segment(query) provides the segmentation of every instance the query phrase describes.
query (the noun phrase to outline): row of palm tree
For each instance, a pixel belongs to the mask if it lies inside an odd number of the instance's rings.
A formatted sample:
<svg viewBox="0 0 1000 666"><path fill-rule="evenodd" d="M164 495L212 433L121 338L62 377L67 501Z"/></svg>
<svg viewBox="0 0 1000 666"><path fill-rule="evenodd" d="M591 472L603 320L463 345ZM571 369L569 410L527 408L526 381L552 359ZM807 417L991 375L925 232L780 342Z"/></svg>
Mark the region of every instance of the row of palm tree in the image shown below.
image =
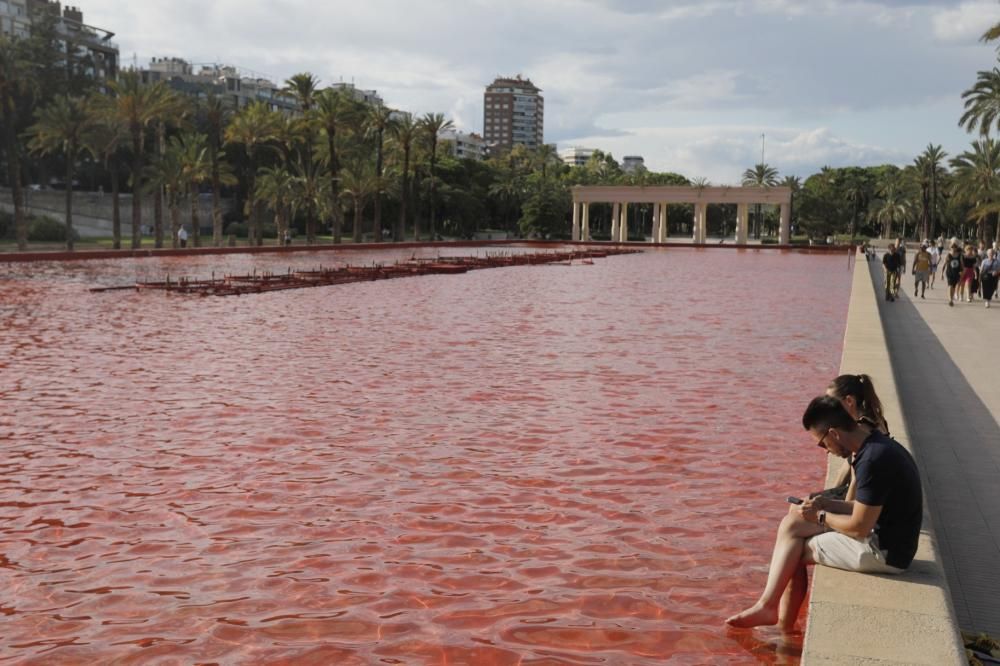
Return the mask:
<svg viewBox="0 0 1000 666"><path fill-rule="evenodd" d="M309 73L299 74L286 81L286 91L297 99L301 113L286 116L258 102L232 113L220 98L210 97L194 106L163 83L144 84L137 72L127 71L106 90L86 98L61 95L40 111L28 133L30 153L40 157L57 156L66 166L66 220L68 247L72 249L72 183L77 165L86 153L103 163L109 174L114 204L112 226L114 248L121 248L121 226L118 209L122 170L126 172L132 193L132 248L141 245L143 196L165 201L171 218L170 232L175 244L183 199L190 200L195 247L201 244L197 202L200 190L209 183L212 194L212 244L223 243L223 220L220 191L240 183L251 242L261 245L264 209L273 214L282 234L299 213L304 217L307 242L315 242L322 223L331 229L335 244L342 241L344 205L354 209L354 241L362 240L361 214L370 200L374 205L374 241L382 239L384 194L392 187L399 199L400 214L392 236L401 240L412 218L413 238L420 238L420 227L414 216L413 185L416 156L424 157L429 195L429 230L432 237L437 234L437 172L440 134L453 126L442 114L428 113L419 119L379 104L363 104L338 88L320 89L318 80ZM153 224L158 248L164 240L159 211ZM391 159L395 183L390 184L387 166Z"/></svg>

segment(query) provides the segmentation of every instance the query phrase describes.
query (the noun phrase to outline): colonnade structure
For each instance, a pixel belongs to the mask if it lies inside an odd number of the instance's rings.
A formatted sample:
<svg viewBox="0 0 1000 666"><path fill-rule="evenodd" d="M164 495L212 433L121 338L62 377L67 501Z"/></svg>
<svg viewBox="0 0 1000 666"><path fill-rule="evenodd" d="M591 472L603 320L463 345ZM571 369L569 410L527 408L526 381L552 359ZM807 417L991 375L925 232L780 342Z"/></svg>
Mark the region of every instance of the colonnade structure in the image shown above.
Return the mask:
<svg viewBox="0 0 1000 666"><path fill-rule="evenodd" d="M652 243L667 243L667 204L692 204L694 208L694 222L692 232L692 243L705 244L707 239L707 204L737 204L736 244L746 244L748 239L749 206L758 204L775 205L780 207L779 244L786 245L790 243L791 188L780 186L771 187L655 186L576 186L571 188L573 203L572 240L577 241L590 241L590 204L612 204L611 241L616 242L628 242L627 212L630 205L638 203L653 203Z"/></svg>

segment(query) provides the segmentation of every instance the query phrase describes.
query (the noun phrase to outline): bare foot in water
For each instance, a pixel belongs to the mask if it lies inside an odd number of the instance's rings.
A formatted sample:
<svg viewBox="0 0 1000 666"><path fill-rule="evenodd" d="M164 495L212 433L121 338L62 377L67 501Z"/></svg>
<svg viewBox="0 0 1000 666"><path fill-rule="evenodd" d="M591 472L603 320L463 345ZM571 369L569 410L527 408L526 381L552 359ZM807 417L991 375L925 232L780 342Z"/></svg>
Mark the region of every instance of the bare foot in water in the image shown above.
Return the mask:
<svg viewBox="0 0 1000 666"><path fill-rule="evenodd" d="M748 628L767 625L773 625L777 623L778 619L778 612L759 605L755 605L750 608L727 619L726 624L733 627L740 628Z"/></svg>

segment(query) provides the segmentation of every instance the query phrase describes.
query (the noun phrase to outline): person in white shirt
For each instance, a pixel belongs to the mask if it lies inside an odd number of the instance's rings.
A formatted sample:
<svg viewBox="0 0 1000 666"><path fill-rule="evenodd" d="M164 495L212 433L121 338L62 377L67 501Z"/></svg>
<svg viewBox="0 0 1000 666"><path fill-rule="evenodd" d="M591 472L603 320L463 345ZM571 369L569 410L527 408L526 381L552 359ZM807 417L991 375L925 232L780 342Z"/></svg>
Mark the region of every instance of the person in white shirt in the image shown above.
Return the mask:
<svg viewBox="0 0 1000 666"><path fill-rule="evenodd" d="M995 250L991 248L987 251L987 257L982 261L980 269L980 278L982 290L982 294L985 301L985 307L990 308L991 301L997 289L998 281L1000 277L1000 261Z"/></svg>
<svg viewBox="0 0 1000 666"><path fill-rule="evenodd" d="M187 243L188 235L186 230L182 225L178 231L178 236L179 244L181 248L185 248Z"/></svg>
<svg viewBox="0 0 1000 666"><path fill-rule="evenodd" d="M931 269L929 287L933 289L938 266L940 261L940 252L937 246L925 240L925 245L929 246L929 251L931 258Z"/></svg>

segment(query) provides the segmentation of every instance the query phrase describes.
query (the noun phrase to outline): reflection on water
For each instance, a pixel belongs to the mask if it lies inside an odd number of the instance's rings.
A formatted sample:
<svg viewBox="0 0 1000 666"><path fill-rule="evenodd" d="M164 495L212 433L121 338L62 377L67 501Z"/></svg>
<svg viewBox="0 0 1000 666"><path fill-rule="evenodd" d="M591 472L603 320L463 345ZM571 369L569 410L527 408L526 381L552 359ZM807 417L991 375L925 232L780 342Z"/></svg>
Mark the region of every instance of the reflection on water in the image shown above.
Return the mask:
<svg viewBox="0 0 1000 666"><path fill-rule="evenodd" d="M87 287L151 278L336 264L336 255L237 256L0 266L0 435L5 441L0 480L0 661L86 663L147 661L272 663L610 664L795 662L800 638L725 631L722 619L752 601L759 591L784 497L820 485L823 459L798 426L806 398L821 391L839 365L849 283L844 257L766 252L675 249L596 260L594 265L521 267L230 298L203 298L132 292L87 293ZM411 254L386 252L350 257L354 263Z"/></svg>

